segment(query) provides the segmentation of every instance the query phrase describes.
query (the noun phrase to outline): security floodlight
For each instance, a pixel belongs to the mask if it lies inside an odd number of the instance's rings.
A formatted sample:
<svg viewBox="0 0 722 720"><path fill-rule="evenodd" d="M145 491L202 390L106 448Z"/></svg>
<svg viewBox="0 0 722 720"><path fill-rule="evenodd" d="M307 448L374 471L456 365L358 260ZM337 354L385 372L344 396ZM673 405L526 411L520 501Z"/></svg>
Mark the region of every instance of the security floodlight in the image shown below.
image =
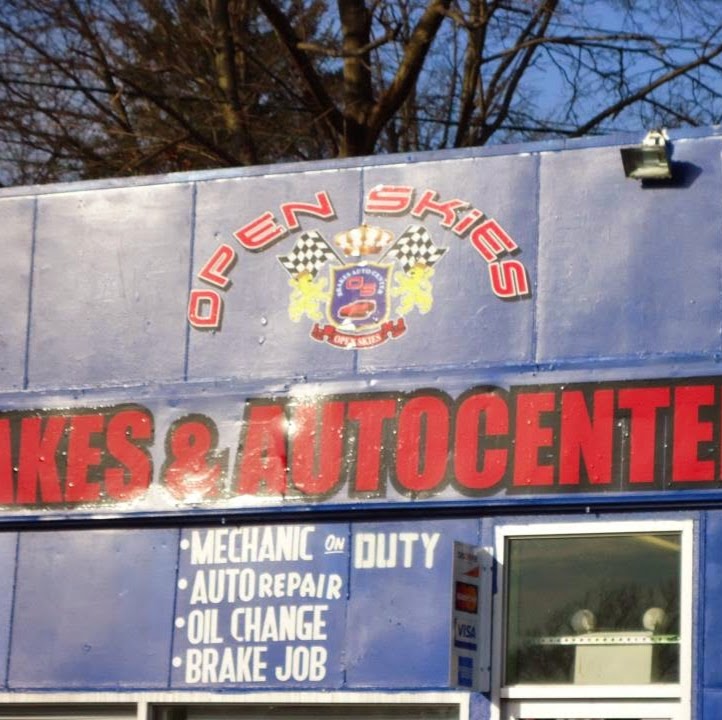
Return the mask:
<svg viewBox="0 0 722 720"><path fill-rule="evenodd" d="M627 177L640 180L663 180L672 178L669 153L669 142L665 130L653 130L647 133L640 146L623 148L620 150L625 173Z"/></svg>

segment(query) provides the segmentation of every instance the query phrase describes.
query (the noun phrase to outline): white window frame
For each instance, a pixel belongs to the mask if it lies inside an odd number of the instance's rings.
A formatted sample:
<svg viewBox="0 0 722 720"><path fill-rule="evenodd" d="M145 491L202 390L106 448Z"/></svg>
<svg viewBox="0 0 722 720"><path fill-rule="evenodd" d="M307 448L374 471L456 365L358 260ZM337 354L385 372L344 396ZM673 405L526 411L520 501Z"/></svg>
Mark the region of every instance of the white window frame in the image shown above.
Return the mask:
<svg viewBox="0 0 722 720"><path fill-rule="evenodd" d="M217 693L200 691L134 692L113 691L105 692L0 693L0 707L9 712L14 708L18 710L17 716L25 720L64 720L70 718L86 717L90 720L152 720L154 707L169 704L182 706L203 705L243 706L249 704L278 706L331 705L384 705L431 706L436 705L457 706L459 720L470 720L470 694L464 691L402 691L258 691ZM58 715L58 706L72 706L83 709L87 714ZM123 706L122 710L114 712L109 708ZM33 714L27 716L27 710L32 705Z"/></svg>
<svg viewBox="0 0 722 720"><path fill-rule="evenodd" d="M559 522L499 525L495 529L498 590L494 599L492 674L493 678L491 720L521 720L525 717L542 718L599 718L631 717L685 720L691 716L692 653L694 567L694 520L639 520ZM680 678L679 683L622 686L606 685L527 684L503 685L505 647L506 577L505 556L507 541L513 538L580 535L658 533L663 532L681 533L680 563L680 644L679 648ZM650 714L649 710L660 711L658 715Z"/></svg>
<svg viewBox="0 0 722 720"><path fill-rule="evenodd" d="M525 720L530 717L536 720L577 720L581 718L587 719L598 717L608 720L636 718L654 720L686 720L689 716L677 702L633 702L601 700L594 702L593 714L590 714L590 702L570 701L543 702L533 701L509 701L505 706L508 720Z"/></svg>
<svg viewBox="0 0 722 720"><path fill-rule="evenodd" d="M418 692L344 692L286 691L278 692L274 691L266 692L261 691L235 695L200 693L170 693L164 697L156 696L139 715L139 720L153 720L153 706L176 705L184 707L221 705L225 707L238 706L240 711L244 705L260 705L296 707L326 705L331 709L334 705L385 706L392 709L394 705L416 706L420 707L438 705L455 706L459 720L470 720L469 693L455 691L447 692L422 691ZM323 715L319 713L319 720L323 720Z"/></svg>

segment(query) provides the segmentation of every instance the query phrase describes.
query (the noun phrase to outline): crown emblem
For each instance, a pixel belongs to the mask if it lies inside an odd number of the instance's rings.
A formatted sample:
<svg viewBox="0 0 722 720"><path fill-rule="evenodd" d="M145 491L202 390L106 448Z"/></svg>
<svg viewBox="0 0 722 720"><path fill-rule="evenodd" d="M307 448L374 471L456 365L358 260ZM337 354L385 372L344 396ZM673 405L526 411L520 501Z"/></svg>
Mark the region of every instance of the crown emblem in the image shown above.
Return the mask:
<svg viewBox="0 0 722 720"><path fill-rule="evenodd" d="M394 237L391 232L382 228L364 224L336 235L333 240L340 248L346 257L363 257L380 254L393 243Z"/></svg>
<svg viewBox="0 0 722 720"><path fill-rule="evenodd" d="M305 315L314 323L311 333L312 339L341 348L369 348L402 336L406 331L405 316L415 309L421 314L429 313L433 303L431 280L435 265L448 250L434 243L428 230L423 225L409 225L397 239L391 231L364 224L334 235L334 243L341 251L334 250L317 229L300 234L289 254L277 257L290 276L289 318L296 323ZM321 269L329 264L330 277L321 277Z"/></svg>

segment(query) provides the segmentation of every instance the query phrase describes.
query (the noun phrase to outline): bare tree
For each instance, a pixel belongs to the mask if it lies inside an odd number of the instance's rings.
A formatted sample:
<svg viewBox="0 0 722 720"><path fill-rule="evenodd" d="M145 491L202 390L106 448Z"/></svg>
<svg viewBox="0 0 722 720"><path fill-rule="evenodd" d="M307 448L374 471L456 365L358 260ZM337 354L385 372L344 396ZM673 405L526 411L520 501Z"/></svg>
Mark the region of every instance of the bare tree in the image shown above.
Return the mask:
<svg viewBox="0 0 722 720"><path fill-rule="evenodd" d="M7 184L139 174L398 151L411 151L664 126L716 124L722 116L722 7L717 0L353 0L187 0L0 0L0 182Z"/></svg>

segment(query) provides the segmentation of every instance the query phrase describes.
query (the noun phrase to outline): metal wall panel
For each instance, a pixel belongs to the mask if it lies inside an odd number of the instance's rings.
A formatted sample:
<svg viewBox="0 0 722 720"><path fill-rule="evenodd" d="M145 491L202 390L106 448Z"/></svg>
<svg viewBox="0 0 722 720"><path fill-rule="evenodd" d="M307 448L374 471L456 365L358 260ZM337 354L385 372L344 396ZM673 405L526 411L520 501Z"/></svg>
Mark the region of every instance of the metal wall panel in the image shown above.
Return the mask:
<svg viewBox="0 0 722 720"><path fill-rule="evenodd" d="M421 224L429 230L435 244L448 250L435 266L432 280L433 306L425 314L414 308L406 319L408 330L405 335L380 347L360 352L360 371L366 373L395 369L432 370L436 367L476 367L497 364L520 364L532 361L532 338L535 300L533 287L530 297L505 300L495 296L491 287L488 264L470 242L469 232L462 237L441 226L442 217L434 212L417 219L407 213L399 217L369 215L366 221L390 229L398 236L411 224ZM496 220L519 247L517 254L501 254L500 260L513 258L524 263L532 287L537 274L536 265L538 157L516 156L427 161L368 168L364 171L364 196L378 184L415 187L415 202L428 189L436 191L439 204L458 198L469 205L457 211L459 221L473 208Z"/></svg>
<svg viewBox="0 0 722 720"><path fill-rule="evenodd" d="M187 184L91 190L39 198L35 256L29 360L29 387L67 387L117 383L183 379L186 328L185 309L187 301L190 253L191 186Z"/></svg>
<svg viewBox="0 0 722 720"><path fill-rule="evenodd" d="M8 686L12 689L51 689L166 688L168 683L178 536L177 530L74 530L21 533Z"/></svg>
<svg viewBox="0 0 722 720"><path fill-rule="evenodd" d="M720 351L720 228L722 221L720 202L720 138L709 138L676 143L673 158L679 165L680 181L672 185L647 185L624 178L618 146L543 154L541 158L537 358L539 362L588 361L592 363L602 358L629 359L658 355L709 356Z"/></svg>
<svg viewBox="0 0 722 720"><path fill-rule="evenodd" d="M455 540L477 544L480 524L475 520L440 520L416 522L340 523L295 526L305 537L303 543L289 535L279 541L279 526L218 526L183 530L125 529L22 532L20 540L8 686L12 690L113 689L192 689L333 689L425 687L448 688L452 637L452 548ZM13 578L15 534L1 535L0 560L8 576ZM0 623L8 632L12 582L0 600ZM236 653L255 649L261 654L238 662ZM302 615L287 615L288 608L305 608ZM281 557L289 549L300 557ZM244 557L228 555L229 546ZM318 622L311 638L311 622Z"/></svg>
<svg viewBox="0 0 722 720"><path fill-rule="evenodd" d="M702 570L704 581L702 596L702 616L699 620L700 633L704 640L702 644L703 672L701 682L705 688L722 689L722 665L719 661L720 653L720 643L717 629L722 621L722 605L719 601L722 591L722 512L714 511L706 514L705 534L699 538L703 548L704 563Z"/></svg>
<svg viewBox="0 0 722 720"><path fill-rule="evenodd" d="M29 301L33 240L34 210L35 202L32 198L0 199L0 215L2 222L0 236L0 254L2 258L3 278L0 284L0 305L3 309L2 329L0 331L0 389L8 390L19 389L24 387L27 338L28 307Z"/></svg>
<svg viewBox="0 0 722 720"><path fill-rule="evenodd" d="M706 689L703 693L699 705L701 712L699 715L700 718L714 719L722 716L722 691L718 690L712 690Z"/></svg>
<svg viewBox="0 0 722 720"><path fill-rule="evenodd" d="M214 288L198 279L198 273L220 244L230 245L238 255L235 264L228 272L230 283L225 290L219 290L224 305L221 329L217 331L191 330L188 369L189 379L210 378L249 378L298 377L319 378L353 371L354 353L341 351L309 338L312 322L307 316L294 323L289 317L290 276L278 260L278 256L290 253L303 232L318 230L331 245L335 234L359 224L360 173L357 169L322 172L305 172L199 183L196 219L193 287ZM246 250L232 234L266 212L273 213L274 223L287 228L279 207L285 203L316 203L316 193L327 191L334 211L334 218L324 219L301 213L297 215L299 228L256 252ZM324 280L328 271L323 269L320 275Z"/></svg>
<svg viewBox="0 0 722 720"><path fill-rule="evenodd" d="M7 674L12 613L13 601L15 590L15 573L18 535L14 532L0 533L0 575L5 579L0 586L0 685L5 686L7 679Z"/></svg>
<svg viewBox="0 0 722 720"><path fill-rule="evenodd" d="M480 530L478 520L426 521L389 524L371 522L354 524L354 553L350 584L352 592L348 608L347 658L346 679L349 688L423 688L448 686L452 637L451 613L452 605L452 549L454 540L477 544Z"/></svg>

